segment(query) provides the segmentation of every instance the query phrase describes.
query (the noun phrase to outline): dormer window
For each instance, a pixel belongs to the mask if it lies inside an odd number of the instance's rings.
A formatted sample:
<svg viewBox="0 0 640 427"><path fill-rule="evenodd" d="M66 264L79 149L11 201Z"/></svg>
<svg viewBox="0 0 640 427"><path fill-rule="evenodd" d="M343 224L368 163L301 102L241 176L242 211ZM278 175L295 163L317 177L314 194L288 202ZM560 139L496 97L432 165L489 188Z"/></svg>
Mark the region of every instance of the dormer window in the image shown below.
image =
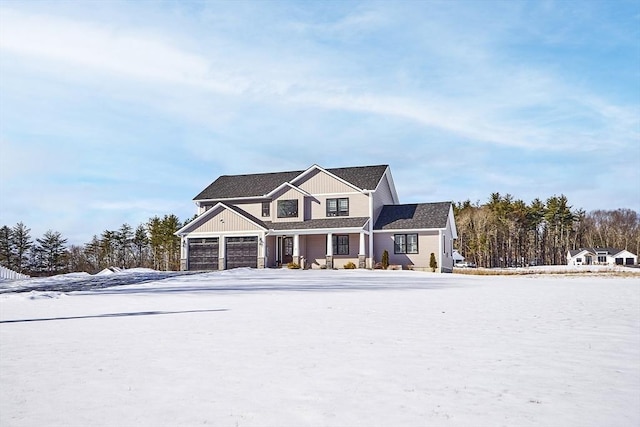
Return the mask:
<svg viewBox="0 0 640 427"><path fill-rule="evenodd" d="M326 200L326 217L345 216L349 216L349 198L333 198Z"/></svg>
<svg viewBox="0 0 640 427"><path fill-rule="evenodd" d="M290 200L279 200L277 204L277 218L290 218L298 216L298 199L292 199Z"/></svg>

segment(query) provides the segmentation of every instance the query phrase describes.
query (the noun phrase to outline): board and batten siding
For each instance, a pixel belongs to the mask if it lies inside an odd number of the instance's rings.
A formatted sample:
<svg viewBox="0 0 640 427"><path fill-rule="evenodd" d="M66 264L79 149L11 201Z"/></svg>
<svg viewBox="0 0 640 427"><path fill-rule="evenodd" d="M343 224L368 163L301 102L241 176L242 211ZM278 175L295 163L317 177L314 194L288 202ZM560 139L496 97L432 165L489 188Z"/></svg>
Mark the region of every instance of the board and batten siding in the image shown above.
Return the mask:
<svg viewBox="0 0 640 427"><path fill-rule="evenodd" d="M219 209L219 212L214 215L205 222L201 224L189 232L189 234L204 233L228 233L250 231L258 231L262 230L258 226L234 212L227 209Z"/></svg>
<svg viewBox="0 0 640 427"><path fill-rule="evenodd" d="M304 181L300 182L296 182L296 185L303 190L311 194L334 194L347 193L355 191L354 188L335 178L323 171L316 170L304 177Z"/></svg>

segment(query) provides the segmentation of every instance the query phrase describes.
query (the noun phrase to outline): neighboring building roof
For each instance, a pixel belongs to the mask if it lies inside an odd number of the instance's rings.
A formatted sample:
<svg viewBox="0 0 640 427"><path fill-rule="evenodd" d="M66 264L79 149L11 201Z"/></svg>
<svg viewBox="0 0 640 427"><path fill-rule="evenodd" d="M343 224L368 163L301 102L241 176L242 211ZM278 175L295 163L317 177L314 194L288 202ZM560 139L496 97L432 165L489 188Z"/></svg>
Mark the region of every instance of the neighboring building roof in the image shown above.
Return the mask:
<svg viewBox="0 0 640 427"><path fill-rule="evenodd" d="M569 250L569 256L574 257L582 252L586 251L593 255L604 252L605 253L612 256L620 253L626 250L623 249L611 248L589 247L591 248L581 248L577 250Z"/></svg>
<svg viewBox="0 0 640 427"><path fill-rule="evenodd" d="M347 217L343 218L331 218L313 219L301 222L265 222L265 227L276 231L287 230L323 229L357 228L364 227L369 218L367 217Z"/></svg>
<svg viewBox="0 0 640 427"><path fill-rule="evenodd" d="M451 207L451 202L438 202L436 203L404 204L400 205L385 205L382 210L374 226L374 230L424 229L442 229L446 228L449 214Z"/></svg>
<svg viewBox="0 0 640 427"><path fill-rule="evenodd" d="M306 171L290 171L286 172L265 173L241 175L222 175L196 196L193 200L212 200L253 197L262 197L286 182L290 182ZM324 169L358 188L370 190L375 190L389 165L377 165L375 166L367 166Z"/></svg>

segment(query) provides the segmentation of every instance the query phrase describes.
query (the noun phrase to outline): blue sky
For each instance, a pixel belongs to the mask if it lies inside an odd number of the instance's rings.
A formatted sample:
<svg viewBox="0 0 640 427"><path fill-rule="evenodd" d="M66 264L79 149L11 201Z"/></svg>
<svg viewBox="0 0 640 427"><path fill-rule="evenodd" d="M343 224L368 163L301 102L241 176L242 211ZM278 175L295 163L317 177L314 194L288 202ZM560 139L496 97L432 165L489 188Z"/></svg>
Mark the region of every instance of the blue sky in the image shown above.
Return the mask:
<svg viewBox="0 0 640 427"><path fill-rule="evenodd" d="M0 1L0 226L24 222L37 238L49 228L62 233L73 244L87 243L91 236L127 223L135 226L155 215L173 213L184 219L196 212L191 199L219 175L305 169L315 163L327 168L389 163L402 203L456 200L486 201L492 192L508 193L527 202L565 193L573 207L587 210L629 208L640 211L640 3L636 1L470 1L351 2L265 1L207 2L45 2Z"/></svg>

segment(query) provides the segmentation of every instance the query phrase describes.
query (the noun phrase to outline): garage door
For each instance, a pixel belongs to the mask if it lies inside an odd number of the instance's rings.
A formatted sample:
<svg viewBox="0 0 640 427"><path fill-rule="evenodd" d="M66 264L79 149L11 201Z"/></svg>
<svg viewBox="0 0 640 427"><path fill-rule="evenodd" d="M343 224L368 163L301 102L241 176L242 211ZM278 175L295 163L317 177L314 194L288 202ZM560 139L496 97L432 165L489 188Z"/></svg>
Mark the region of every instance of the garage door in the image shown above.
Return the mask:
<svg viewBox="0 0 640 427"><path fill-rule="evenodd" d="M258 238L254 236L255 237L229 237L225 239L226 243L226 268L229 269L241 267L248 267L257 268L258 246Z"/></svg>
<svg viewBox="0 0 640 427"><path fill-rule="evenodd" d="M218 270L218 259L219 249L218 238L202 238L198 239L189 239L188 252L188 270Z"/></svg>

